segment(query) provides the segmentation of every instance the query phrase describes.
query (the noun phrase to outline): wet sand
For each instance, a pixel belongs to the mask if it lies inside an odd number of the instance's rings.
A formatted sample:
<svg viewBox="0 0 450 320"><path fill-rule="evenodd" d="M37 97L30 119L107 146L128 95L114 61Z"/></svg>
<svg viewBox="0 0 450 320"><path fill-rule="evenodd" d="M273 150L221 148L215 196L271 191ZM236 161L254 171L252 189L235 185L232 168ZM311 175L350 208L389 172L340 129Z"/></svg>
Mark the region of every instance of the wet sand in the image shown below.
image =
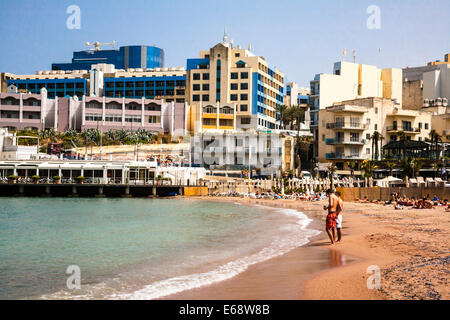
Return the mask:
<svg viewBox="0 0 450 320"><path fill-rule="evenodd" d="M343 242L331 246L324 231L307 245L296 249L284 255L253 266L232 279L165 297L164 299L182 299L205 300L227 299L243 300L247 299L264 300L329 299L333 300L346 299L354 300L395 299L449 299L448 281L449 283L450 244L447 238L450 230L450 214L442 208L431 210L394 210L391 206L357 203L345 203L343 237ZM309 227L323 231L326 213L322 210L323 202L312 202L288 200L263 200L232 198L215 198L201 197L205 200L238 202L296 209L305 213L315 221ZM367 274L367 268L373 265L379 266L381 273L381 290L367 288L367 280L371 274Z"/></svg>

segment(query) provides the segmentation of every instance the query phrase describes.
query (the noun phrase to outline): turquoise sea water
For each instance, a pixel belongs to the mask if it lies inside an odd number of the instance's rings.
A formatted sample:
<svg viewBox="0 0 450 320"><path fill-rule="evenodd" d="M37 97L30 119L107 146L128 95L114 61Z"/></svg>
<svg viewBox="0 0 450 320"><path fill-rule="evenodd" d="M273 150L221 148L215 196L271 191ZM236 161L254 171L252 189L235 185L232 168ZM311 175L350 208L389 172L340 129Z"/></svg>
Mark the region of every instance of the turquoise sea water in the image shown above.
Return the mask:
<svg viewBox="0 0 450 320"><path fill-rule="evenodd" d="M265 207L182 199L88 199L66 198L0 198L0 299L153 299L192 288L227 279L243 271L250 265L283 253L308 242L309 238L318 232L306 228L310 221L305 215L291 210L271 209ZM66 269L72 265L79 266L81 273L81 290L69 290L66 285L67 278Z"/></svg>

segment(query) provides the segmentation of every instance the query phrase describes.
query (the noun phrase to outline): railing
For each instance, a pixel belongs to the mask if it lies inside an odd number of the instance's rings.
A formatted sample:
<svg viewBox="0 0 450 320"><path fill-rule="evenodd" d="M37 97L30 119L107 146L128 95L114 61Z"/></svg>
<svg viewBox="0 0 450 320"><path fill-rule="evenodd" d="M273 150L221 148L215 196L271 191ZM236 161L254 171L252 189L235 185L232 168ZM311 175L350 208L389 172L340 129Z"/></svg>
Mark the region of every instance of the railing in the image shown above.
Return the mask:
<svg viewBox="0 0 450 320"><path fill-rule="evenodd" d="M364 158L362 156L358 154L354 154L346 155L342 153L328 153L326 154L325 155L325 159L330 160L337 159L342 160L340 159L356 160Z"/></svg>
<svg viewBox="0 0 450 320"><path fill-rule="evenodd" d="M325 143L328 145L345 144L362 145L366 144L366 140L365 139L352 141L350 138L350 140L340 139L326 139Z"/></svg>
<svg viewBox="0 0 450 320"><path fill-rule="evenodd" d="M393 126L388 126L386 129L386 131L402 131L407 132L420 133L421 131L421 129L419 128L403 127Z"/></svg>
<svg viewBox="0 0 450 320"><path fill-rule="evenodd" d="M326 127L328 128L326 129L367 129L367 124L353 123L348 123L338 122L336 123L327 123Z"/></svg>

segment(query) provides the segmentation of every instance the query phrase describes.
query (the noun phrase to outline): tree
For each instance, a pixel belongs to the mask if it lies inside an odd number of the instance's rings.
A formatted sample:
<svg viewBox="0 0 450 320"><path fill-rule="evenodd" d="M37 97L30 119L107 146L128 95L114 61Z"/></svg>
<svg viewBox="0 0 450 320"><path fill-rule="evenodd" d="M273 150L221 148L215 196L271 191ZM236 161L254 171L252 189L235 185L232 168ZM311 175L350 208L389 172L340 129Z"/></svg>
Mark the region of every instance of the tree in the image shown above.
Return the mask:
<svg viewBox="0 0 450 320"><path fill-rule="evenodd" d="M361 167L363 170L364 174L363 174L365 178L369 178L373 176L373 170L377 169L378 167L375 162L376 161L368 160L364 160L362 164L361 163Z"/></svg>
<svg viewBox="0 0 450 320"><path fill-rule="evenodd" d="M351 174L352 177L354 174L355 168L357 167L357 163L353 161L349 161L348 160L347 165L350 168Z"/></svg>
<svg viewBox="0 0 450 320"><path fill-rule="evenodd" d="M372 140L372 160L379 160L380 151L379 147L379 143L380 141L382 145L382 140L385 138L377 131L375 131L371 137L370 139Z"/></svg>
<svg viewBox="0 0 450 320"><path fill-rule="evenodd" d="M393 169L397 166L397 163L394 161L386 161L385 164L386 166L389 170L389 176L392 176Z"/></svg>
<svg viewBox="0 0 450 320"><path fill-rule="evenodd" d="M285 123L288 119L288 111L287 113L288 107L285 105L278 105L276 108L277 113L279 114L280 128L280 129L284 129Z"/></svg>
<svg viewBox="0 0 450 320"><path fill-rule="evenodd" d="M442 142L442 137L438 134L436 130L432 129L429 134L431 144L435 143L434 144L434 150L435 154L434 161L435 159L434 167L437 168L437 164L439 160L440 151L439 142ZM436 173L435 171L435 175L436 177Z"/></svg>
<svg viewBox="0 0 450 320"><path fill-rule="evenodd" d="M398 134L399 140L404 143L402 143L403 155L404 159L406 156L406 141L408 140L407 137L408 137L406 133L403 131L399 131Z"/></svg>

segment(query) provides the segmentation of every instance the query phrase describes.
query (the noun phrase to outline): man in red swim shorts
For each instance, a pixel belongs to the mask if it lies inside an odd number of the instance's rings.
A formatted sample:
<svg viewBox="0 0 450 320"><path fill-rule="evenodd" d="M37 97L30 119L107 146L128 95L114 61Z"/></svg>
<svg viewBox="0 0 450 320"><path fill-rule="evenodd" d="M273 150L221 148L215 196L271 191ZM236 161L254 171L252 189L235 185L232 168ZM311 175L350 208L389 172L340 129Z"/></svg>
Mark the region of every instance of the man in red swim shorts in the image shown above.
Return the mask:
<svg viewBox="0 0 450 320"><path fill-rule="evenodd" d="M326 220L326 231L331 241L332 246L333 245L335 244L336 232L337 207L339 202L338 199L332 190L327 190L326 193L329 199L329 203L328 206L324 206L324 210L328 210L328 214Z"/></svg>

